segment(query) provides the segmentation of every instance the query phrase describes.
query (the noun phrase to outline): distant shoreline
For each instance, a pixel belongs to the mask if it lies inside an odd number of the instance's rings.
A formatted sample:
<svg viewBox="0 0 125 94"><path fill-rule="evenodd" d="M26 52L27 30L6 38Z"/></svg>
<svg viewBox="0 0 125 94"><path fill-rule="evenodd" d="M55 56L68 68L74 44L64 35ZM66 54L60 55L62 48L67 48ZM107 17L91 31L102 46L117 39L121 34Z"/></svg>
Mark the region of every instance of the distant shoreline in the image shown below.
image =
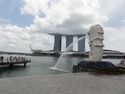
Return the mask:
<svg viewBox="0 0 125 94"><path fill-rule="evenodd" d="M9 55L20 55L33 56L48 56L59 57L60 55L60 53L26 53L12 52L0 52L0 55L6 54ZM116 59L125 59L125 56L123 55L118 55L110 54L106 55L104 54L103 58L107 58ZM84 53L75 53L71 54L67 54L67 56L72 57L79 57L88 58L89 54L87 53L88 54Z"/></svg>

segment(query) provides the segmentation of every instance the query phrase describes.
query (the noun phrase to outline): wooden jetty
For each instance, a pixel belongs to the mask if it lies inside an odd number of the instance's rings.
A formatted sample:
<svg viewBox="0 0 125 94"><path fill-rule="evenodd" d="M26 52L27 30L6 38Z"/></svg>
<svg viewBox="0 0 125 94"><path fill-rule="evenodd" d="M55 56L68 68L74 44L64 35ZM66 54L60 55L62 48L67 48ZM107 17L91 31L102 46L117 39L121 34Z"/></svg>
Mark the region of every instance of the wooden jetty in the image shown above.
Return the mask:
<svg viewBox="0 0 125 94"><path fill-rule="evenodd" d="M26 64L32 61L29 60L27 61L21 61L9 62L0 62L0 65L9 65L10 68L14 67L13 66L13 65L24 64L24 67L26 67Z"/></svg>

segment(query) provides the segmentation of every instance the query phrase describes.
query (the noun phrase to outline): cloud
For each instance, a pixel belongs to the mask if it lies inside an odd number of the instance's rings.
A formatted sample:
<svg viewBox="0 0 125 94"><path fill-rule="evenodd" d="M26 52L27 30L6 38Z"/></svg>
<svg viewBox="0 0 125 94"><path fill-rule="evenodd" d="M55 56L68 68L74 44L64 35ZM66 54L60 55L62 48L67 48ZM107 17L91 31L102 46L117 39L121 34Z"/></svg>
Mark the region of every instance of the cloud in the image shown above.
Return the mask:
<svg viewBox="0 0 125 94"><path fill-rule="evenodd" d="M114 4L114 0L102 0L100 1L101 11L99 11L111 18L117 17L118 16L122 14L124 10L125 6L124 7L125 0L119 0L115 1L115 2Z"/></svg>
<svg viewBox="0 0 125 94"><path fill-rule="evenodd" d="M0 24L6 24L10 23L10 20L6 19L0 18Z"/></svg>
<svg viewBox="0 0 125 94"><path fill-rule="evenodd" d="M9 24L7 25L1 25L0 28L0 45L1 43L0 47L1 51L22 52L31 52L30 49L29 45L30 47L31 43L32 45L35 49L39 48L45 50L53 49L52 48L53 44L52 40L53 38L52 36L40 33L41 34L37 33L34 34L33 32L27 31L26 31L27 29L19 27L15 25L11 25Z"/></svg>
<svg viewBox="0 0 125 94"><path fill-rule="evenodd" d="M123 23L125 23L125 20L122 20Z"/></svg>
<svg viewBox="0 0 125 94"><path fill-rule="evenodd" d="M53 50L54 45L53 47L54 43L54 37L50 35L41 33L37 33L35 34L31 34L31 39L32 39L31 43L31 47L34 49L48 50Z"/></svg>
<svg viewBox="0 0 125 94"><path fill-rule="evenodd" d="M18 52L30 51L29 47L30 45L35 49L49 50L53 48L53 36L51 36L44 33L50 33L54 32L58 33L73 34L80 33L78 34L85 33L86 33L91 25L98 24L98 23L103 25L104 26L105 38L105 48L109 49L113 49L123 51L125 52L124 48L125 46L123 41L125 40L124 37L125 33L124 32L125 28L124 25L123 25L118 28L111 27L107 26L106 25L110 19L117 17L117 16L122 14L122 9L124 2L124 0L115 1L115 5L113 0L64 0L22 0L23 4L21 8L20 7L20 12L24 15L30 15L34 16L33 24L29 26L25 26L25 28L22 28L16 25L12 25L8 23L2 24L4 23L0 23L0 40L1 46L0 44L0 49L6 51L20 51ZM0 19L1 22L6 22L6 20ZM86 42L87 50L88 48L88 43ZM116 37L111 37L114 36Z"/></svg>
<svg viewBox="0 0 125 94"><path fill-rule="evenodd" d="M99 1L97 0L76 0L78 1L74 0L35 0L37 1L29 0L23 0L24 4L25 5L21 8L21 12L24 14L29 14L34 16L35 17L34 22L34 29L35 27L37 31L46 32L51 32L72 33L86 33L90 25L91 26L93 24L98 23L102 24L108 20L108 17L105 15L100 14L99 8L100 9Z"/></svg>
<svg viewBox="0 0 125 94"><path fill-rule="evenodd" d="M125 52L125 48L124 50L125 46L125 42L124 44L125 40L125 36L124 38L125 34L125 25L124 27L125 24L121 24L123 25L118 28L108 27L104 27L104 37L105 35L104 40L105 47L103 48L107 49L111 49L119 51Z"/></svg>

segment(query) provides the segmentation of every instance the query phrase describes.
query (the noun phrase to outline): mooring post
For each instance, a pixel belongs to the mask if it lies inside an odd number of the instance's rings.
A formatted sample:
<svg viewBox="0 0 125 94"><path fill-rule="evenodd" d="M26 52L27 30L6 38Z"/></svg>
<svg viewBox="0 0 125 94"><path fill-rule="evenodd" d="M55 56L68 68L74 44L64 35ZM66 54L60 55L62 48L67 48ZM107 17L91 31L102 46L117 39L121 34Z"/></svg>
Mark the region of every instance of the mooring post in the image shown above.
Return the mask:
<svg viewBox="0 0 125 94"><path fill-rule="evenodd" d="M26 67L26 62L24 62L24 67Z"/></svg>
<svg viewBox="0 0 125 94"><path fill-rule="evenodd" d="M13 66L13 64L9 64L9 67L12 68Z"/></svg>

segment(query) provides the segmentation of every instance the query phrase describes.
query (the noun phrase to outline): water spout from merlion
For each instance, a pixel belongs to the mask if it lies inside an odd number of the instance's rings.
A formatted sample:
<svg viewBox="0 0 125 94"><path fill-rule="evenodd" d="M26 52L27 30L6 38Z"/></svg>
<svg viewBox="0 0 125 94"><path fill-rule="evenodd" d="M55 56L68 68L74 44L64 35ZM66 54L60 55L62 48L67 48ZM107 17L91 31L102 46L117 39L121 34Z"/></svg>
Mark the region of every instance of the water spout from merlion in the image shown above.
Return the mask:
<svg viewBox="0 0 125 94"><path fill-rule="evenodd" d="M72 58L69 58L68 56L69 54L73 54L73 52L67 52L70 51L73 45L73 43L78 42L79 42L86 37L84 36L82 37L77 40L73 42L66 48L65 52L62 53L57 61L57 62L53 67L49 68L52 69L64 72L72 72L72 68L73 64L72 62ZM66 62L69 61L68 63ZM76 63L77 63L77 62L76 61Z"/></svg>

